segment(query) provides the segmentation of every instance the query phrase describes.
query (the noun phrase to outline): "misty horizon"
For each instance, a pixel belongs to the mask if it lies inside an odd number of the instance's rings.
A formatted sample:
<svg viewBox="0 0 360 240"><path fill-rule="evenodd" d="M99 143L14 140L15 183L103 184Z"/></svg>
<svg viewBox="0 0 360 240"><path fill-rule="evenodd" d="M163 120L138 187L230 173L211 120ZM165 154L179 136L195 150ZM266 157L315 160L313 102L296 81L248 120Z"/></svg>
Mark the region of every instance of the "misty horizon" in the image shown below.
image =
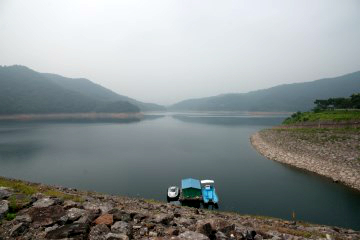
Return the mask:
<svg viewBox="0 0 360 240"><path fill-rule="evenodd" d="M310 81L352 73L360 70L360 30L358 26L360 5L359 1L306 1L292 2L280 0L271 3L264 1L199 1L195 2L173 1L128 1L124 2L112 1L71 1L51 2L38 0L26 2L5 0L0 2L0 37L2 41L0 48L0 65L24 65L36 71L53 73L72 78L86 78L119 94L135 98L142 101L168 105L187 99L206 97L229 93L245 93L278 85Z"/></svg>

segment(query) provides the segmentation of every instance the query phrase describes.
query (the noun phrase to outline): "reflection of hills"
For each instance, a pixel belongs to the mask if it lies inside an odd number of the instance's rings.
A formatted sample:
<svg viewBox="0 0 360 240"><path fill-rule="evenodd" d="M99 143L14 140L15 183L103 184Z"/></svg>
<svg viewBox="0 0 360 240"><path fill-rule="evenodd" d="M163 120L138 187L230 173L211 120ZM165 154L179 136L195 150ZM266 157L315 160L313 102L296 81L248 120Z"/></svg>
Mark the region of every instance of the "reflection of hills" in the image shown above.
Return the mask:
<svg viewBox="0 0 360 240"><path fill-rule="evenodd" d="M212 117L206 116L201 116L179 115L173 115L172 117L175 119L185 122L194 123L204 124L219 125L231 126L246 125L277 125L281 123L284 119L284 117L277 116L275 117L265 117L243 116L215 116L217 117L211 116Z"/></svg>
<svg viewBox="0 0 360 240"><path fill-rule="evenodd" d="M142 120L154 120L165 117L165 115L145 115L147 114L144 115Z"/></svg>
<svg viewBox="0 0 360 240"><path fill-rule="evenodd" d="M5 143L0 143L0 161L5 161L13 159L32 159L31 157L38 153L43 147L39 144L32 142L19 142L21 143L13 142L9 142Z"/></svg>

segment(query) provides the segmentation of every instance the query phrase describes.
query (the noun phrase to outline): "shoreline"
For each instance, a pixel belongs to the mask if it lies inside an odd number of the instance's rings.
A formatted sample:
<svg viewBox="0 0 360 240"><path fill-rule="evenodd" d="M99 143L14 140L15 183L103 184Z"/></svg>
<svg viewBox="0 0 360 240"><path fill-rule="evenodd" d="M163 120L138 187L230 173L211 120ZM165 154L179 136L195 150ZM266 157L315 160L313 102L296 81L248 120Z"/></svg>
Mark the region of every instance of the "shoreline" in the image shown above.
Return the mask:
<svg viewBox="0 0 360 240"><path fill-rule="evenodd" d="M57 186L53 186L0 177L0 236L4 239L111 239L195 239L203 240L214 239L305 239L345 239L354 240L360 238L360 232L340 227L322 225L298 221L291 221L263 216L242 215L238 213L206 210L179 206L149 199L133 198L79 190ZM247 238L251 232L256 238Z"/></svg>
<svg viewBox="0 0 360 240"><path fill-rule="evenodd" d="M98 113L92 112L90 113L62 113L40 114L24 114L4 115L0 115L0 121L31 121L52 120L130 120L134 119L135 120L139 120L143 119L144 115L143 113Z"/></svg>
<svg viewBox="0 0 360 240"><path fill-rule="evenodd" d="M345 156L337 147L336 142L332 142L323 144L318 144L314 143L310 140L297 135L293 132L287 132L287 129L267 129L257 132L250 137L250 141L253 147L261 154L268 159L292 166L301 169L312 172L331 179L335 182L341 183L358 191L360 191L360 159L356 159L356 156Z"/></svg>

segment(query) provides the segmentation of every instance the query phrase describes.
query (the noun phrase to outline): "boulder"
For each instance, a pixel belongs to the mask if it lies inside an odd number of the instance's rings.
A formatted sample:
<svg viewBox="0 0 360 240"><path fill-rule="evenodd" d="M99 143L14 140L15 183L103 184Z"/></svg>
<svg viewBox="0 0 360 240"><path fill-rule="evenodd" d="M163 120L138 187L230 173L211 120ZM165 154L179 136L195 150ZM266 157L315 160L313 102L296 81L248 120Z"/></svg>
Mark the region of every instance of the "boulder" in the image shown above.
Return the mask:
<svg viewBox="0 0 360 240"><path fill-rule="evenodd" d="M30 223L32 222L31 217L27 214L23 214L25 215L17 215L14 220L16 222L21 222Z"/></svg>
<svg viewBox="0 0 360 240"><path fill-rule="evenodd" d="M108 213L113 215L114 221L123 221L128 222L132 221L132 217L131 214L116 208L113 209L108 212Z"/></svg>
<svg viewBox="0 0 360 240"><path fill-rule="evenodd" d="M48 226L53 224L58 221L64 216L65 216L65 212L63 208L58 205L54 205L56 206L52 206L45 208L31 208L29 211L29 215L31 218L32 223L33 221L33 226L36 228L42 226Z"/></svg>
<svg viewBox="0 0 360 240"><path fill-rule="evenodd" d="M79 223L84 223L89 224L93 222L99 215L100 211L85 211L87 212L76 221L74 222Z"/></svg>
<svg viewBox="0 0 360 240"><path fill-rule="evenodd" d="M225 240L229 239L225 234L219 231L215 233L215 239L218 240Z"/></svg>
<svg viewBox="0 0 360 240"><path fill-rule="evenodd" d="M23 235L27 231L29 226L28 223L23 223L24 222L14 225L10 231L10 236L13 237L17 237Z"/></svg>
<svg viewBox="0 0 360 240"><path fill-rule="evenodd" d="M96 212L100 211L100 209L99 205L91 202L87 202L83 203L83 206L85 210L88 210Z"/></svg>
<svg viewBox="0 0 360 240"><path fill-rule="evenodd" d="M165 231L166 236L167 235L172 236L178 236L179 234L179 230L175 228L171 228L173 227L169 228Z"/></svg>
<svg viewBox="0 0 360 240"><path fill-rule="evenodd" d="M179 239L184 239L201 240L209 240L209 238L203 234L196 232L191 231L187 231L179 235L178 236Z"/></svg>
<svg viewBox="0 0 360 240"><path fill-rule="evenodd" d="M223 233L228 236L229 236L234 233L235 227L235 225L228 222L222 219L220 219L216 218L216 219L205 220L201 220L196 223L196 228L198 233L199 232L206 234L207 236L211 236L208 234L210 231L214 234L218 231L219 231Z"/></svg>
<svg viewBox="0 0 360 240"><path fill-rule="evenodd" d="M73 223L71 224L62 226L54 230L47 232L47 235L46 233L45 238L52 239L74 238L80 239L79 238L83 239L86 237L89 227L89 225L80 223Z"/></svg>
<svg viewBox="0 0 360 240"><path fill-rule="evenodd" d="M101 203L99 206L100 209L102 214L108 213L110 210L114 208L114 204L113 204L109 202L103 202L105 203Z"/></svg>
<svg viewBox="0 0 360 240"><path fill-rule="evenodd" d="M122 221L116 221L111 227L111 232L115 233L119 233L124 234L128 236L131 236L132 234L132 228L130 224L126 222Z"/></svg>
<svg viewBox="0 0 360 240"><path fill-rule="evenodd" d="M215 239L215 233L217 232L212 226L209 222L204 222L200 221L197 223L196 232L197 232L201 233L207 236L211 239Z"/></svg>
<svg viewBox="0 0 360 240"><path fill-rule="evenodd" d="M106 238L106 240L129 240L129 237L128 236L124 234L113 233L109 233L105 236Z"/></svg>
<svg viewBox="0 0 360 240"><path fill-rule="evenodd" d="M169 214L159 214L155 215L155 216L153 220L153 222L158 223L160 223L164 225L169 225L170 223L174 218L175 217Z"/></svg>
<svg viewBox="0 0 360 240"><path fill-rule="evenodd" d="M8 188L4 187L0 187L0 200L6 199L12 195L12 191Z"/></svg>
<svg viewBox="0 0 360 240"><path fill-rule="evenodd" d="M148 216L141 213L132 213L131 216L133 216L134 221L137 223L141 222L142 221L147 218L148 218Z"/></svg>
<svg viewBox="0 0 360 240"><path fill-rule="evenodd" d="M100 224L104 224L110 226L113 224L113 215L111 214L105 214L100 216L93 222L97 225Z"/></svg>
<svg viewBox="0 0 360 240"><path fill-rule="evenodd" d="M92 202L85 202L83 205L84 209L89 210L100 210L102 214L108 213L110 210L114 208L114 205L110 203L106 202L102 203L98 203L96 204Z"/></svg>
<svg viewBox="0 0 360 240"><path fill-rule="evenodd" d="M33 207L39 208L43 208L51 206L55 204L55 201L53 199L49 198L45 197L47 198L42 198L33 203Z"/></svg>
<svg viewBox="0 0 360 240"><path fill-rule="evenodd" d="M151 231L148 233L149 237L157 237L158 235L156 232L152 231Z"/></svg>
<svg viewBox="0 0 360 240"><path fill-rule="evenodd" d="M176 224L177 224L181 226L187 227L192 225L196 223L196 220L188 218L180 217L182 218L179 218L174 220Z"/></svg>
<svg viewBox="0 0 360 240"><path fill-rule="evenodd" d="M5 216L9 209L8 202L7 200L1 200L0 203L0 220L5 217Z"/></svg>
<svg viewBox="0 0 360 240"><path fill-rule="evenodd" d="M76 208L74 207L78 208L81 208L81 204L70 200L66 200L65 202L64 200L63 206L65 210L71 209L72 208Z"/></svg>
<svg viewBox="0 0 360 240"><path fill-rule="evenodd" d="M110 229L104 224L100 224L93 227L92 227L88 237L89 240L106 240L106 233L107 235L110 231Z"/></svg>
<svg viewBox="0 0 360 240"><path fill-rule="evenodd" d="M82 209L76 208L72 208L68 210L67 209L66 215L68 218L68 220L72 222L77 220L81 217L85 215L87 212L87 211Z"/></svg>

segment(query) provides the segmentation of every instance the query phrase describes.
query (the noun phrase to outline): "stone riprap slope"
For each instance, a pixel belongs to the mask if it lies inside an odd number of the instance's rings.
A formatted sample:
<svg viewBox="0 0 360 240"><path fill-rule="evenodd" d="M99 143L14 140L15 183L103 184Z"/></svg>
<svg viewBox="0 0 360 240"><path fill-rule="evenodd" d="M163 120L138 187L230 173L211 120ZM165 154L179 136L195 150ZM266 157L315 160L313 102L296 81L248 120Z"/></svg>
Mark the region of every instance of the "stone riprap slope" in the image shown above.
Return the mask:
<svg viewBox="0 0 360 240"><path fill-rule="evenodd" d="M261 154L270 159L291 165L303 169L317 173L324 176L332 178L334 181L343 183L348 186L360 190L360 128L328 128L324 129L318 128L275 128L263 130L255 134L251 138L251 143Z"/></svg>
<svg viewBox="0 0 360 240"><path fill-rule="evenodd" d="M265 217L246 216L237 214L182 207L154 201L85 192L59 187L52 187L21 182L10 182L0 178L0 184L5 182L6 187L0 187L0 239L86 239L99 240L106 239L110 240L123 239L251 239L271 239L275 240L288 239L360 239L360 233L352 230L335 227L324 226L298 222L293 222ZM35 188L38 192L33 192Z"/></svg>

